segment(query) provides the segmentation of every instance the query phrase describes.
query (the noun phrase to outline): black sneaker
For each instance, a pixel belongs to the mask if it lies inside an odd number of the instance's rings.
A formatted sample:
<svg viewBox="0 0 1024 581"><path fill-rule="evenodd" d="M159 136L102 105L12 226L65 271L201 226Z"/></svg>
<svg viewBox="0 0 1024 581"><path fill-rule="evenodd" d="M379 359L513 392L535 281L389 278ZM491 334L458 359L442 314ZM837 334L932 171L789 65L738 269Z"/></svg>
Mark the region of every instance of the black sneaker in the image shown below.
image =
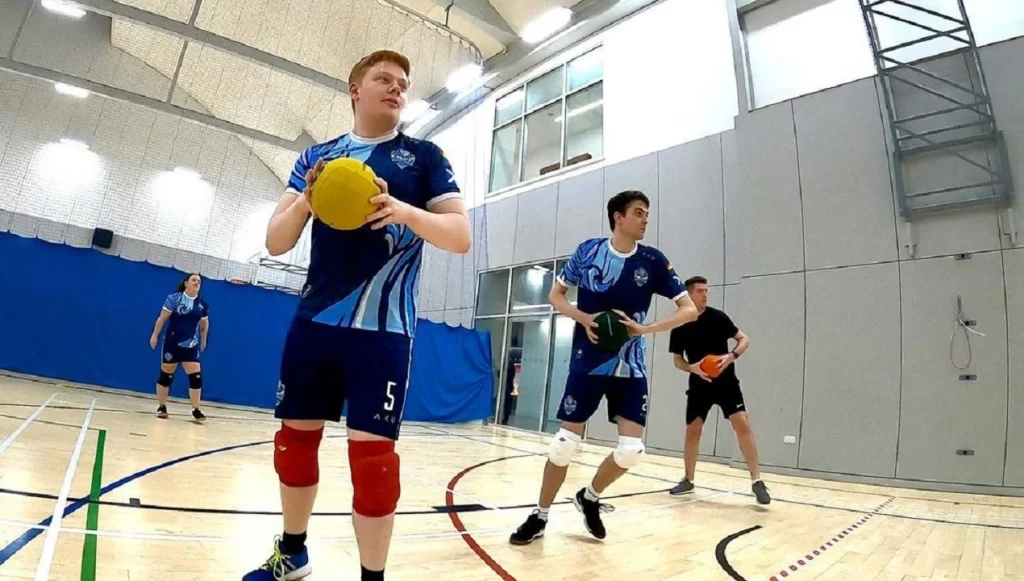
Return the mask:
<svg viewBox="0 0 1024 581"><path fill-rule="evenodd" d="M685 478L676 485L668 491L672 495L681 495L690 494L694 492L694 484L690 481Z"/></svg>
<svg viewBox="0 0 1024 581"><path fill-rule="evenodd" d="M543 536L545 531L547 521L539 516L539 513L536 509L519 528L514 531L510 537L510 543L516 545L526 545Z"/></svg>
<svg viewBox="0 0 1024 581"><path fill-rule="evenodd" d="M201 410L197 409L193 409L192 416L196 422L204 422L206 419L206 417Z"/></svg>
<svg viewBox="0 0 1024 581"><path fill-rule="evenodd" d="M157 417L163 419L169 418L169 416L166 405L159 405L157 412Z"/></svg>
<svg viewBox="0 0 1024 581"><path fill-rule="evenodd" d="M603 505L598 501L590 501L585 496L586 488L582 488L577 493L573 499L574 506L584 515L586 528L596 539L604 539L606 535L606 531L599 513L613 510L613 507L609 505Z"/></svg>
<svg viewBox="0 0 1024 581"><path fill-rule="evenodd" d="M765 505L770 504L771 498L765 484L762 480L758 480L752 484L752 490L759 504Z"/></svg>

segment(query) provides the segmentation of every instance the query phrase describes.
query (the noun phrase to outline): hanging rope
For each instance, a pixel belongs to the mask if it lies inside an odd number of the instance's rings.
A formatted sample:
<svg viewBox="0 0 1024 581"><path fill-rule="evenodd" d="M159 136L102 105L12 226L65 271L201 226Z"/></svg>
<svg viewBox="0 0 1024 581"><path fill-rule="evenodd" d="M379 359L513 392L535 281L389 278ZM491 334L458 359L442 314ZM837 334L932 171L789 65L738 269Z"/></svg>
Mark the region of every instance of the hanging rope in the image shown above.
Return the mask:
<svg viewBox="0 0 1024 581"><path fill-rule="evenodd" d="M974 334L983 337L986 335L972 328L967 322L963 315L962 296L958 294L957 299L957 312L953 330L950 336L950 359L955 368L959 370L964 370L968 369L973 361L973 355L970 340L970 334ZM968 359L966 364L962 366L957 364L954 355L954 340L958 329L963 329L963 333L966 341Z"/></svg>

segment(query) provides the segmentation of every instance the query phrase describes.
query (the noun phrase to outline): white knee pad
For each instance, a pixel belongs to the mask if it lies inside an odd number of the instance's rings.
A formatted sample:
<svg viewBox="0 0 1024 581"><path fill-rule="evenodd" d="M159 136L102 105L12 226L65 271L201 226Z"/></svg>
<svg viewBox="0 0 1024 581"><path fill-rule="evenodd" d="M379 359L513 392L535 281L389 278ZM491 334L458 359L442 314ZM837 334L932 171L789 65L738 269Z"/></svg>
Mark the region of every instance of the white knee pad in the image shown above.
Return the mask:
<svg viewBox="0 0 1024 581"><path fill-rule="evenodd" d="M580 445L581 440L580 436L565 429L560 429L553 437L550 443L549 450L549 459L552 464L561 467L567 466L570 462L572 457Z"/></svg>
<svg viewBox="0 0 1024 581"><path fill-rule="evenodd" d="M634 467L640 462L645 449L641 439L634 437L620 436L618 446L613 452L613 461L620 467L627 470Z"/></svg>

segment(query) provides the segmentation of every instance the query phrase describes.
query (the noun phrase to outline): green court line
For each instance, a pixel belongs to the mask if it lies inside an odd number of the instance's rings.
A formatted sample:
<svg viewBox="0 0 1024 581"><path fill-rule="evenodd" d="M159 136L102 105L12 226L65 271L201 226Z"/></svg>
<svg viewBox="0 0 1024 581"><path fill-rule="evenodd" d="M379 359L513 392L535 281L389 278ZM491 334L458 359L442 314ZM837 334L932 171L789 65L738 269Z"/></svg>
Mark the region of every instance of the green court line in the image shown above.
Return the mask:
<svg viewBox="0 0 1024 581"><path fill-rule="evenodd" d="M87 512L87 522L86 527L87 531L98 531L99 506L98 502L102 493L102 468L106 434L106 430L99 430L94 461L90 494L90 502ZM87 534L84 540L80 581L96 581L97 541L97 536Z"/></svg>

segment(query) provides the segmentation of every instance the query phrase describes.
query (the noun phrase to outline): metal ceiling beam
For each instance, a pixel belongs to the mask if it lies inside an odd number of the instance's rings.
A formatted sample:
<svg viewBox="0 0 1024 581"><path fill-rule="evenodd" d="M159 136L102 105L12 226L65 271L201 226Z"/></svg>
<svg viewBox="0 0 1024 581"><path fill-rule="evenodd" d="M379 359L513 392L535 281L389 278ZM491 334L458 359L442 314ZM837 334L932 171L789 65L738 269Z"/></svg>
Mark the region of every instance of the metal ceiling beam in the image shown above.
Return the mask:
<svg viewBox="0 0 1024 581"><path fill-rule="evenodd" d="M489 88L497 88L562 52L622 20L662 0L583 0L572 8L574 15L572 21L564 31L545 42L535 45L519 40L507 46L507 50L484 62L484 76L493 75L488 84ZM485 89L477 90L457 101L458 95L443 89L427 99L441 113L416 131L419 136L430 135L463 112L469 110L483 100L491 90Z"/></svg>
<svg viewBox="0 0 1024 581"><path fill-rule="evenodd" d="M519 36L498 11L488 0L432 0L434 4L451 11L455 11L472 22L477 26L483 29L500 43L506 46L519 40Z"/></svg>
<svg viewBox="0 0 1024 581"><path fill-rule="evenodd" d="M280 137L196 111L178 106L162 101L50 69L20 62L7 57L0 59L0 69L56 83L64 83L85 89L102 96L147 107L161 112L190 120L205 126L220 130L290 151L301 152L313 143L313 139L304 132L295 139L290 141Z"/></svg>

